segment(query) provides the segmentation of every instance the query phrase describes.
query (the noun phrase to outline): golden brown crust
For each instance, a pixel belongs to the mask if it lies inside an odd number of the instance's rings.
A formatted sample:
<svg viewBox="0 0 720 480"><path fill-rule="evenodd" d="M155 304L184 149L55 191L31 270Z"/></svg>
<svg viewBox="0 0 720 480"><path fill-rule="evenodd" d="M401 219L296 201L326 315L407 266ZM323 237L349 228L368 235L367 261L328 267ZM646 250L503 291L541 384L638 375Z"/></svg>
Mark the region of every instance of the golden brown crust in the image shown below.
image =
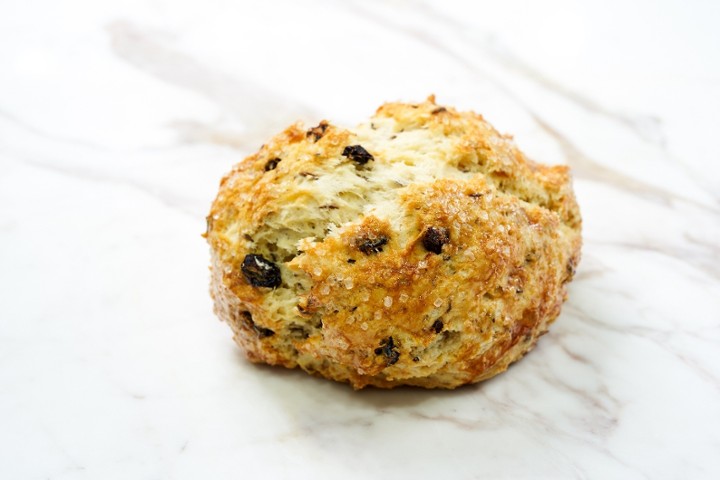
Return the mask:
<svg viewBox="0 0 720 480"><path fill-rule="evenodd" d="M310 130L294 124L232 169L224 178L208 219L207 237L212 249L212 290L217 315L232 326L236 340L252 361L302 369L361 388L369 384L387 388L399 385L450 388L492 377L529 351L558 314L580 254L580 217L566 166L547 167L527 160L510 139L497 133L480 115L437 106L432 98L418 105L392 103L381 106L370 122L350 132L324 122ZM248 255L258 255L278 268L282 283L276 288L257 286L245 270Z"/></svg>

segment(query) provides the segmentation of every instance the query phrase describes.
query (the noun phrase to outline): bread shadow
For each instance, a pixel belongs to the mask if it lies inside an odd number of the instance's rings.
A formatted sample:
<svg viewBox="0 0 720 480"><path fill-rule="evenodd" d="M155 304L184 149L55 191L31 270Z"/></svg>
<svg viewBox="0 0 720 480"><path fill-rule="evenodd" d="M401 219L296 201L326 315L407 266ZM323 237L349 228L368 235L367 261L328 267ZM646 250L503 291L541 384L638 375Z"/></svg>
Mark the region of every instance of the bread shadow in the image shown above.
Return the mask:
<svg viewBox="0 0 720 480"><path fill-rule="evenodd" d="M385 389L369 386L360 390L355 390L347 383L336 382L319 376L311 375L298 368L290 369L262 364L250 364L249 368L256 377L258 386L268 391L269 396L280 403L289 402L294 410L300 408L306 403L308 410L317 411L318 401L336 403L344 406L344 411L355 409L362 410L369 408L380 411L416 407L426 402L475 395L485 385L493 380L489 380L479 384L465 385L452 390L444 389L429 389L411 386L402 386L391 389ZM248 363L241 351L237 353L240 362Z"/></svg>

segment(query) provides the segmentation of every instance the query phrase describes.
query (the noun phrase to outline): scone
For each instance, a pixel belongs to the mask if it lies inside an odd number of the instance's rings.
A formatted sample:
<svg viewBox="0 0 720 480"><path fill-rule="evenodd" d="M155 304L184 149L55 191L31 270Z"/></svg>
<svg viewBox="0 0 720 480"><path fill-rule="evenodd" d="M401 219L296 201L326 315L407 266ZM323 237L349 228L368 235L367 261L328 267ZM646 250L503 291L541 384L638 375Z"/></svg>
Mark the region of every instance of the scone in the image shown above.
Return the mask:
<svg viewBox="0 0 720 480"><path fill-rule="evenodd" d="M581 253L580 217L567 167L542 165L526 159L509 137L500 134L479 115L437 105L432 97L420 104L389 103L380 107L370 121L350 131L324 121L312 129L294 124L237 165L223 179L207 220L207 237L212 253L211 291L217 315L231 326L235 339L252 361L304 370L360 388L370 385L386 388L407 384L429 388L450 388L487 379L503 371L532 348L559 313Z"/></svg>

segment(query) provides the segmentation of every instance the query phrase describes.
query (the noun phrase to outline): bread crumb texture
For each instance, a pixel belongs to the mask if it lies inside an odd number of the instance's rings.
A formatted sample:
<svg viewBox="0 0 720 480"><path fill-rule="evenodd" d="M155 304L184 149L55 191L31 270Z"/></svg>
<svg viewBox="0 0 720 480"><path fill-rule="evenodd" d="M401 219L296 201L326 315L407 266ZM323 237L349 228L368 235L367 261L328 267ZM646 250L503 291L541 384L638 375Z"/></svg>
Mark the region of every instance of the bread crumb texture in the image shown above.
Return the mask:
<svg viewBox="0 0 720 480"><path fill-rule="evenodd" d="M207 220L207 239L211 247L211 290L216 314L232 328L235 339L251 361L293 368L351 384L355 388L412 385L430 388L450 388L491 378L529 351L559 313L580 256L581 222L567 166L545 166L528 160L509 137L500 134L479 115L436 105L433 97L420 104L390 103L381 106L369 122L349 131L324 121L314 128L294 124L237 165L223 179Z"/></svg>

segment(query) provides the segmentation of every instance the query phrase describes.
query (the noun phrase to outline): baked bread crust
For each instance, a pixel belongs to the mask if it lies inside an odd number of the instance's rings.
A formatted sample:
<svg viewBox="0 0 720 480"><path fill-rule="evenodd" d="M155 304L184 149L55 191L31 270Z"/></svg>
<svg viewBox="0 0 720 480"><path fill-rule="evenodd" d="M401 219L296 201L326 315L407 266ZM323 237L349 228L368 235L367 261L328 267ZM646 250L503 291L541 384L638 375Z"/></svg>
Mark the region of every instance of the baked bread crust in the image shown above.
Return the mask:
<svg viewBox="0 0 720 480"><path fill-rule="evenodd" d="M581 221L567 166L545 166L526 159L508 136L501 135L479 115L436 105L433 96L421 104L388 103L380 107L369 122L349 131L324 122L311 129L295 124L238 164L222 180L208 219L207 238L212 251L211 290L217 316L233 328L234 338L252 361L304 370L360 388L370 385L386 388L407 384L429 388L452 388L490 378L527 353L558 315L581 252Z"/></svg>

